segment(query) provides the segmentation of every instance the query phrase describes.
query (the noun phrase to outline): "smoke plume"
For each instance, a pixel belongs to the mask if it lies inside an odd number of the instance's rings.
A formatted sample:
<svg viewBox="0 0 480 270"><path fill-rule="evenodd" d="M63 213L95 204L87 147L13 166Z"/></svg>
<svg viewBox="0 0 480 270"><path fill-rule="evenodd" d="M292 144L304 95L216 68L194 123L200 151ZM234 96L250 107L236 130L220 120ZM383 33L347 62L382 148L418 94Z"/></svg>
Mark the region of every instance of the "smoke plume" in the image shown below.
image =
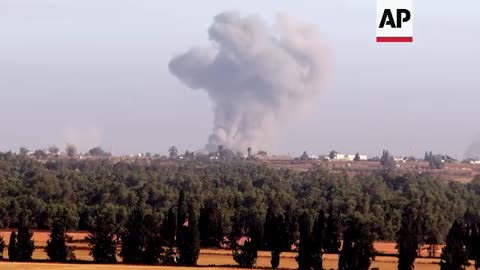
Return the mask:
<svg viewBox="0 0 480 270"><path fill-rule="evenodd" d="M214 17L214 21L208 31L212 46L205 48L193 48L171 60L169 64L170 72L192 89L201 89L206 91L214 106L214 128L206 146L208 150L214 150L220 145L243 152L250 146L254 149L268 147L279 124L300 109L321 91L325 72L326 55L324 46L319 34L313 26L302 24L289 17L279 16L274 26L270 27L257 16L242 16L233 12L224 12Z"/></svg>

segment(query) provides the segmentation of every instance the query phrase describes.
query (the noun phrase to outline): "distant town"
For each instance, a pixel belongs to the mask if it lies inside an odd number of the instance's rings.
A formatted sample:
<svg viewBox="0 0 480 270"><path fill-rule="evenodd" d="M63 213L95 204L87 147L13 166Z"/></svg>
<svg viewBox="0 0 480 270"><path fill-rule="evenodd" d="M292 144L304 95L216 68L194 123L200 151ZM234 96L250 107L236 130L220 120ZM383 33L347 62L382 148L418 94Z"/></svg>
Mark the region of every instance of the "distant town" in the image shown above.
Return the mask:
<svg viewBox="0 0 480 270"><path fill-rule="evenodd" d="M32 150L22 146L16 154L34 158L42 162L56 159L71 158L82 160L89 159L108 159L114 162L126 161L151 162L155 160L161 162L189 162L193 161L200 162L231 162L244 160L246 161L263 163L275 168L284 168L299 171L306 171L318 166L322 166L333 171L344 172L355 175L359 173L372 171L380 169L393 169L401 171L423 173L429 172L440 175L446 179L469 183L480 171L480 159L473 159L458 160L446 154L437 154L427 151L423 158L411 156L395 156L385 149L380 156L370 156L360 153L341 153L333 150L323 154L311 154L305 151L299 156L295 157L283 155L276 155L262 150L255 152L249 147L245 153L235 152L220 145L216 151L186 151L181 154L175 146L170 147L165 154L151 153L140 153L132 155L114 155L100 147L95 147L84 153L78 151L74 145L67 145L64 150L54 146L44 149Z"/></svg>

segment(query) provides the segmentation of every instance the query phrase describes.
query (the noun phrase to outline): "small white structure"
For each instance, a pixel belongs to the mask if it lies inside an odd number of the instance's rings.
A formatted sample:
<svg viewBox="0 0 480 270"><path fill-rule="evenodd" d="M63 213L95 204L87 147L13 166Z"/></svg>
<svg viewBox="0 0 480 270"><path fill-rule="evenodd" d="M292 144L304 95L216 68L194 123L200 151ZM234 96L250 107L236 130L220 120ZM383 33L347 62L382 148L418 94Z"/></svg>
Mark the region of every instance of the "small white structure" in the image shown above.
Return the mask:
<svg viewBox="0 0 480 270"><path fill-rule="evenodd" d="M356 154L345 154L335 153L334 158L331 160L342 161L353 161L355 160ZM360 155L359 153L359 159L360 161L364 161L368 160L368 156L366 155ZM327 156L328 158L328 155Z"/></svg>

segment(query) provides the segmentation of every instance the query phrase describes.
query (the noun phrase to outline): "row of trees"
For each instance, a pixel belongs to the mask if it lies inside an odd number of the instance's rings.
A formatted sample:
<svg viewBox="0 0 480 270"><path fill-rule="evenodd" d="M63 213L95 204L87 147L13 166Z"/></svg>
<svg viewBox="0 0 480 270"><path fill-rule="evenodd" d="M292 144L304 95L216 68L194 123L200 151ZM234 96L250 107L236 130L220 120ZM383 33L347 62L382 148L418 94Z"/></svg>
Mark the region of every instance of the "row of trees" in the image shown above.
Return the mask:
<svg viewBox="0 0 480 270"><path fill-rule="evenodd" d="M395 240L402 224L402 216L406 206L410 206L415 213L421 213L421 243L434 246L445 241L451 225L454 221L463 218L462 213L468 212L475 216L480 215L480 177L467 184L438 180L435 175L410 173L402 174L386 170L370 173L361 173L353 177L343 173L333 173L320 167L304 172L270 168L263 165L243 161L207 163L196 162L126 161L114 163L106 159L90 160L60 159L42 163L26 157L9 153L0 154L0 228L20 228L25 221L33 229L52 229L59 218L68 230L89 230L106 232L94 237L105 238L112 236L115 244L120 244L135 209L141 208L147 221L163 224L173 216L177 227L179 190L184 190L188 197L184 208L188 215L190 207L197 217L201 246L220 246L225 236L229 239L250 239L252 250L267 249L280 253L283 249L274 241L285 242L268 234L273 232L277 235L288 231L288 242L299 241L301 232L298 225L305 214L313 227L319 215L319 209L325 209L325 238L325 250L340 237L331 236L344 234L354 216L364 224L375 239L391 241ZM162 237L164 252L178 252L176 241L167 242L168 232L149 232ZM246 247L232 244L240 261L244 256ZM98 222L100 218L112 222ZM285 223L279 227L272 224ZM108 227L103 230L93 228Z"/></svg>
<svg viewBox="0 0 480 270"><path fill-rule="evenodd" d="M466 269L470 264L469 260L475 261L475 269L480 268L480 225L478 216L468 213L461 219L454 221L448 233L445 244L442 250L440 265L440 270L457 270ZM405 210L403 214L401 227L397 234L397 245L399 261L398 270L413 270L415 260L420 251L419 247L422 242L422 215L409 205Z"/></svg>
<svg viewBox="0 0 480 270"><path fill-rule="evenodd" d="M125 263L136 264L196 265L201 246L219 245L226 240L225 235L215 230L216 226L213 222L212 230L203 232L198 222L200 218L191 198L188 199L183 191L179 195L176 211L171 208L168 215L162 223L140 206L132 211L124 228L119 228L109 206L98 209L94 226L90 227L88 239L94 261L98 263L117 263L117 245L121 245L120 255ZM298 249L297 261L300 269L323 269L323 253L340 253L338 270L368 270L376 254L373 245L375 238L369 223L363 221L361 217L350 217L342 234L343 243L340 251L340 233L331 207L327 217L322 209L312 216L306 210L292 228L288 213L278 216L270 207L264 224L253 224L242 237L246 238L243 244L238 244L239 238L229 239L233 250L233 257L240 266L250 268L255 267L258 250L271 250L271 264L273 269L279 268L281 252L291 250L292 245L296 245ZM441 253L440 270L461 269L469 265L469 259L475 260L475 268L480 267L480 228L479 217L468 212L461 220L455 220L448 233L445 246ZM423 238L423 215L410 205L404 208L400 229L397 233L398 270L412 270ZM68 237L63 217L59 217L54 223L45 250L50 260L58 262L64 262L75 259L72 248L67 245ZM22 217L22 225L18 229L18 234L12 231L8 247L9 259L13 261L31 261L34 245L33 236L27 222ZM3 259L4 241L0 236L0 255ZM213 209L209 218L216 215ZM294 237L298 231L299 238Z"/></svg>
<svg viewBox="0 0 480 270"><path fill-rule="evenodd" d="M221 215L210 218L228 235L242 231L241 222L248 222L252 216L264 223L269 207L274 203L274 212L279 215L287 212L297 221L305 208L309 213L332 206L342 229L349 216L359 215L370 223L376 238L380 240L393 241L399 228L403 209L409 202L416 202L415 207L424 209L426 226L429 231L428 244L437 244L444 241L451 223L467 210L480 215L480 177L467 184L441 181L434 175L409 173L403 174L387 171L371 173L360 173L353 178L346 174L330 172L320 167L304 172L270 168L250 162L214 163L183 162L176 164L158 161L145 162L133 161L113 163L108 160L54 160L44 163L12 154L0 154L0 228L18 228L21 211L27 211L33 229L50 229L59 213L64 214L66 226L73 230L87 230L94 222L97 208L103 205L110 205L118 223L124 226L131 211L140 205L162 221L175 204L179 195L177 191L182 189L196 198L197 209L210 208L218 209Z"/></svg>

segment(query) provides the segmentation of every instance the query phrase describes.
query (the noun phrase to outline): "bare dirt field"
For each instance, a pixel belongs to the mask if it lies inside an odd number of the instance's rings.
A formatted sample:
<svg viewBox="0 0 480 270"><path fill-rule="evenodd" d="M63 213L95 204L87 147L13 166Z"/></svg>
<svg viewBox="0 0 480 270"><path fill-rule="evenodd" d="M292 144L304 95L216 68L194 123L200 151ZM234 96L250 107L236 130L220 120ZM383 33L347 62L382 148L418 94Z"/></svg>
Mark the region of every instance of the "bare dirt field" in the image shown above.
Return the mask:
<svg viewBox="0 0 480 270"><path fill-rule="evenodd" d="M350 161L325 161L317 160L303 161L295 160L290 157L266 157L259 160L269 166L275 168L286 168L299 171L306 171L316 166L324 167L330 169L331 171L344 172L353 175L364 172L370 172L381 168L380 162L370 161L360 161L356 162ZM428 162L422 161L410 161L405 163L398 163L399 167L398 170L406 172L429 173L439 176L446 180L453 180L465 183L470 182L475 176L480 174L480 164L450 163L446 163L445 168L441 169L431 169Z"/></svg>
<svg viewBox="0 0 480 270"><path fill-rule="evenodd" d="M181 267L149 266L113 265L72 264L33 263L18 263L0 262L0 269L4 270L38 270L42 269L55 270L65 270L69 269L88 270L118 269L119 270L138 270L159 269L170 270L193 269L210 269L214 270L227 269L237 269L231 255L211 255L201 254L199 261L199 267L195 268ZM379 257L372 263L372 267L378 267L382 270L397 270L396 258L392 257ZM438 260L432 259L417 259L415 266L415 270L433 270L439 269ZM282 257L280 268L285 269L297 269L297 265L294 258L293 254L285 254ZM325 269L337 269L338 260L336 255L324 255L324 265ZM260 256L258 262L258 268L268 268L270 257ZM473 266L469 266L467 270L474 270Z"/></svg>

